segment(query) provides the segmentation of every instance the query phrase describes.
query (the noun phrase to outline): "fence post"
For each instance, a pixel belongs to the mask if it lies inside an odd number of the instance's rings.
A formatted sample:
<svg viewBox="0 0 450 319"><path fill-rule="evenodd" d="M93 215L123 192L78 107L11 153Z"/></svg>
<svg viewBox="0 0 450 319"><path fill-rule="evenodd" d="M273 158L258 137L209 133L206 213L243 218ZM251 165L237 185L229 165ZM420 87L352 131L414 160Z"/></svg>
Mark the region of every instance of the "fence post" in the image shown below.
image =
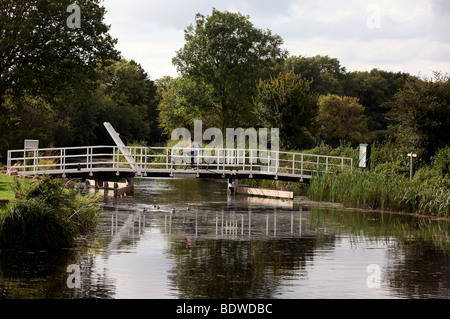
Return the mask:
<svg viewBox="0 0 450 319"><path fill-rule="evenodd" d="M292 174L295 174L295 153L293 153L292 164Z"/></svg>
<svg viewBox="0 0 450 319"><path fill-rule="evenodd" d="M35 174L37 173L38 163L38 159L39 155L38 150L33 150L33 173Z"/></svg>
<svg viewBox="0 0 450 319"><path fill-rule="evenodd" d="M320 156L319 154L317 157L317 167L316 172L319 172Z"/></svg>
<svg viewBox="0 0 450 319"><path fill-rule="evenodd" d="M304 160L304 156L305 155L301 154L301 176L303 176L303 168Z"/></svg>
<svg viewBox="0 0 450 319"><path fill-rule="evenodd" d="M167 147L166 152L166 169L169 169L169 150ZM173 155L173 149L172 151L172 157Z"/></svg>
<svg viewBox="0 0 450 319"><path fill-rule="evenodd" d="M11 160L12 152L10 151L8 151L7 160L7 172L11 172L12 165L11 164Z"/></svg>
<svg viewBox="0 0 450 319"><path fill-rule="evenodd" d="M275 159L275 173L278 174L279 166L279 151L275 151L276 158Z"/></svg>

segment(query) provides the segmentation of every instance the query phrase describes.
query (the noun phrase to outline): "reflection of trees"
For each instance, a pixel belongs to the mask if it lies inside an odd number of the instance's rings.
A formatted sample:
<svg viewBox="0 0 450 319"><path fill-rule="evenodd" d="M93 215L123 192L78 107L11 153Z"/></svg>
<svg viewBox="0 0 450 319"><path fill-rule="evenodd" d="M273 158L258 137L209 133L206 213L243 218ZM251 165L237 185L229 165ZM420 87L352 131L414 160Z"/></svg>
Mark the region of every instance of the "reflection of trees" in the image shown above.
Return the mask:
<svg viewBox="0 0 450 319"><path fill-rule="evenodd" d="M111 283L108 290L104 288L108 285L108 280L105 273L93 276L94 263L92 256L83 254L78 250L64 250L62 251L38 251L34 252L2 251L0 255L0 298L11 298L30 299L43 298L47 299L70 298L106 298L111 297ZM71 264L78 264L81 268L81 287L78 289L72 289L67 286L67 278L71 275L67 271L67 266Z"/></svg>
<svg viewBox="0 0 450 319"><path fill-rule="evenodd" d="M413 239L417 241L423 241L432 243L437 248L445 250L450 250L450 228L448 222L410 215L376 212L364 212L348 211L336 209L327 209L311 207L311 220L318 225L334 228L334 232L343 232L353 234L355 238L359 235L363 235L362 240L384 240L388 237L398 238L401 242L402 239Z"/></svg>
<svg viewBox="0 0 450 319"><path fill-rule="evenodd" d="M62 269L75 261L75 255L73 251L53 252L29 252L7 251L2 251L0 257L0 287L3 297L8 298L49 298L50 293L61 290L55 282L56 281L45 280L57 273L62 273L66 269Z"/></svg>
<svg viewBox="0 0 450 319"><path fill-rule="evenodd" d="M316 228L310 225L308 220L309 213L305 212L302 228L303 232L299 232L299 212L294 213L282 211L277 212L277 208L253 207L255 213L251 212L252 208L241 203L229 202L227 210L223 205L217 203L213 205L220 212L225 210L224 214L210 214L206 212L198 214L199 236L192 247L187 242L178 229L184 221L183 217L178 217L178 213L169 222L173 223L170 234L171 244L167 254L174 260L174 266L169 272L168 278L177 289L181 298L271 298L276 297L277 291L284 280L295 279L307 276L307 266L313 259L317 248L334 247L335 236L320 234L315 234ZM235 225L239 228L235 234L225 234L223 228L225 224L223 218L236 221ZM267 221L269 221L269 232L266 234ZM251 236L248 228L251 218ZM240 229L241 223L245 223L244 230ZM190 193L196 184L186 192ZM293 217L295 226L290 223ZM276 221L276 232L273 230ZM192 220L190 215L186 220ZM187 213L181 213L184 217Z"/></svg>
<svg viewBox="0 0 450 319"><path fill-rule="evenodd" d="M450 263L448 252L450 248L449 222L408 215L374 212L362 213L332 209L331 210L312 208L311 220L320 225L327 225L351 235L353 241L363 240L382 241L388 241L393 247L386 250L387 258L390 262L383 278L393 289L394 294L411 298L448 298L450 294L450 279L449 275ZM396 240L389 240L389 238L396 238Z"/></svg>
<svg viewBox="0 0 450 319"><path fill-rule="evenodd" d="M428 242L408 242L407 244L403 243L404 254L400 261L396 261L395 266L391 267L386 273L386 280L393 289L395 294L399 294L408 298L450 298L450 278L449 274L450 264L450 256L443 251L438 249L432 244Z"/></svg>
<svg viewBox="0 0 450 319"><path fill-rule="evenodd" d="M210 203L212 198L223 201L226 200L226 193L227 187L224 181L220 180L196 179L174 179L172 180L151 180L141 181L137 180L135 186L140 190L135 192L134 197L134 201L142 203L149 202L157 204L168 204L181 203L183 206L193 202L198 203ZM139 189L141 182L143 187Z"/></svg>
<svg viewBox="0 0 450 319"><path fill-rule="evenodd" d="M29 252L0 250L0 298L18 298L29 299L44 298L48 299L71 298L111 298L115 288L114 282L107 277L107 269L95 269L95 256L101 248L107 246L109 241L101 232L105 230L105 226L110 226L110 217L104 217L97 228L98 233L94 232L86 237L87 241L80 241L76 249L48 251L33 251ZM67 272L67 267L72 264L79 265L80 269L81 283L80 288L69 288L66 281L72 273Z"/></svg>
<svg viewBox="0 0 450 319"><path fill-rule="evenodd" d="M293 276L298 270L305 271L305 263L312 258L315 240L311 238L300 238L293 240L247 241L227 240L199 240L194 248L190 250L185 249L185 243L177 240L172 246L170 251L176 261L175 266L170 273L169 278L180 289L180 298L270 298L274 296L278 283L283 276Z"/></svg>

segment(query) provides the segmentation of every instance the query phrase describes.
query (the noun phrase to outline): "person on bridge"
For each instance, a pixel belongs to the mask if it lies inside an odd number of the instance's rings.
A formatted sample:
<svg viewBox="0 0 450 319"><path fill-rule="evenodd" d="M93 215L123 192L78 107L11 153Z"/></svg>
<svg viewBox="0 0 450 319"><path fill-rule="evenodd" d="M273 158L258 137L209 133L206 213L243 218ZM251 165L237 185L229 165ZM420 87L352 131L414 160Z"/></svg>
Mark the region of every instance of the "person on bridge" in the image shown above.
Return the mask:
<svg viewBox="0 0 450 319"><path fill-rule="evenodd" d="M198 155L201 148L200 144L197 142L191 137L190 140L190 144L188 148L186 150L191 157L191 168L195 168L196 167L195 163L195 159Z"/></svg>

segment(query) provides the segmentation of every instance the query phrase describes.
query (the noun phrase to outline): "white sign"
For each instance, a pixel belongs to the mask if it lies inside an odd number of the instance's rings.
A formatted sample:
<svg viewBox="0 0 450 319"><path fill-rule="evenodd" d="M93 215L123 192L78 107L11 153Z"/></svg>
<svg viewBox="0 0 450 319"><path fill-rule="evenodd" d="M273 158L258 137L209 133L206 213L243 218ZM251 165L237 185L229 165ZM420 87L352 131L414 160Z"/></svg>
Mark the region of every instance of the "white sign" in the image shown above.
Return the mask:
<svg viewBox="0 0 450 319"><path fill-rule="evenodd" d="M24 149L27 150L37 150L39 147L39 140L24 140Z"/></svg>
<svg viewBox="0 0 450 319"><path fill-rule="evenodd" d="M368 149L368 145L366 144L360 144L359 155L359 167L364 168L368 167L367 166L368 158L367 153Z"/></svg>

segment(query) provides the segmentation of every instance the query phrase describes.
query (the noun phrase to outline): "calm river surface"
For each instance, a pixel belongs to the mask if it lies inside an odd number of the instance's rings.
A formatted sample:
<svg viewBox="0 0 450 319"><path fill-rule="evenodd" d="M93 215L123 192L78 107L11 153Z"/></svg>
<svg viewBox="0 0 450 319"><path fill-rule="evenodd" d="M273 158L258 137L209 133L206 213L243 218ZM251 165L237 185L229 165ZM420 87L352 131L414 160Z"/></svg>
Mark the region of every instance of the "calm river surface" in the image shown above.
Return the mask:
<svg viewBox="0 0 450 319"><path fill-rule="evenodd" d="M448 222L395 214L361 212L286 201L227 196L226 184L222 181L206 180L136 180L134 196L120 199L104 198L105 211L97 231L81 240L79 248L56 253L45 251L23 252L0 250L0 298L50 298L112 298L189 299L266 298L289 299L318 298L450 298L450 228Z"/></svg>

